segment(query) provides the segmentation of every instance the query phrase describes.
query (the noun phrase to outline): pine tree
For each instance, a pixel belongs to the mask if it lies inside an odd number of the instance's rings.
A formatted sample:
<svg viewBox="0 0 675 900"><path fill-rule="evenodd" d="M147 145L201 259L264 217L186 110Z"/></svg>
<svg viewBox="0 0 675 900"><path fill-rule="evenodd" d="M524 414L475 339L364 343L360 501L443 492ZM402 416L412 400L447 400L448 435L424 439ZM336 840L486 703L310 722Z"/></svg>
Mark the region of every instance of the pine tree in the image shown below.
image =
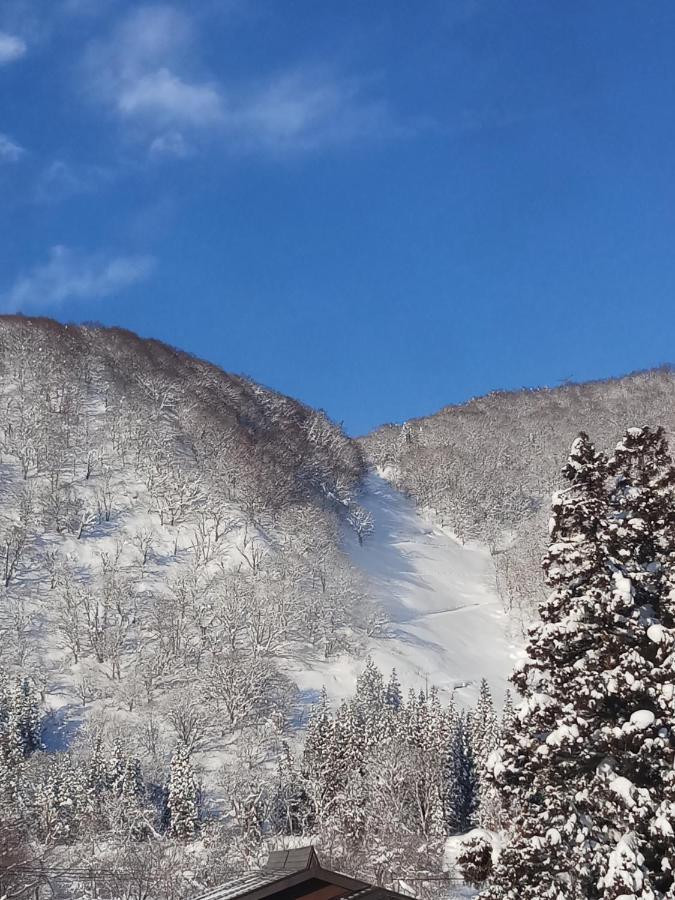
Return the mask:
<svg viewBox="0 0 675 900"><path fill-rule="evenodd" d="M140 763L137 759L128 756L122 778L120 796L121 824L130 837L134 840L140 840L148 834L148 823L146 819L144 807L145 792Z"/></svg>
<svg viewBox="0 0 675 900"><path fill-rule="evenodd" d="M476 764L480 772L484 769L488 758L497 745L499 737L499 726L497 716L494 709L494 704L487 680L483 678L481 682L477 704L472 712L468 723L469 737Z"/></svg>
<svg viewBox="0 0 675 900"><path fill-rule="evenodd" d="M86 764L85 773L86 811L94 820L94 827L100 828L104 827L104 803L109 787L109 778L101 735L97 735L95 740L93 749Z"/></svg>
<svg viewBox="0 0 675 900"><path fill-rule="evenodd" d="M428 839L439 839L445 831L445 776L447 769L448 740L446 711L442 708L436 687L432 687L428 692L422 692L418 695L411 694L404 710L399 715L403 744L402 749L410 761L408 784L409 796L407 818L410 829Z"/></svg>
<svg viewBox="0 0 675 900"><path fill-rule="evenodd" d="M336 723L329 709L327 694L323 687L319 704L313 711L308 724L303 754L301 772L304 783L313 808L310 820L313 824L323 821L331 808L344 782L344 769L341 762L341 749L338 745L336 733Z"/></svg>
<svg viewBox="0 0 675 900"><path fill-rule="evenodd" d="M675 477L661 429L630 429L608 465L583 434L575 443L564 474L570 486L554 497L550 547L543 567L553 592L541 608L542 623L531 629L527 661L513 679L525 701L497 756L492 774L507 800L519 808L513 838L501 855L490 887L481 896L487 900L557 898L664 900L675 894L673 846L675 820L674 771L675 750L673 681L675 640L670 582L675 556Z"/></svg>
<svg viewBox="0 0 675 900"><path fill-rule="evenodd" d="M106 764L103 748L103 740L99 734L95 740L93 750L87 764L87 783L88 791L91 797L99 797L104 793L108 786L108 770Z"/></svg>
<svg viewBox="0 0 675 900"><path fill-rule="evenodd" d="M197 830L199 817L198 788L188 749L181 741L175 749L171 762L167 804L170 816L170 831L173 836L181 840L190 840Z"/></svg>
<svg viewBox="0 0 675 900"><path fill-rule="evenodd" d="M594 737L602 761L588 790L589 802L596 811L594 841L599 832L608 839L601 853L588 851L589 866L598 855L603 869L600 879L606 897L613 898L623 891L621 872L628 874L638 897L675 895L675 632L673 588L675 577L675 473L663 429L633 428L627 432L608 464L613 483L610 499L612 515L608 522L607 541L613 585L604 615L606 638L594 659L603 675L600 691L589 677L584 684L597 725Z"/></svg>
<svg viewBox="0 0 675 900"><path fill-rule="evenodd" d="M357 678L355 694L352 703L353 721L363 736L365 745L369 748L382 739L388 727L389 709L385 702L385 687L382 673L369 656L363 671Z"/></svg>
<svg viewBox="0 0 675 900"><path fill-rule="evenodd" d="M41 725L38 699L36 691L28 678L22 678L17 683L10 696L8 718L12 720L13 726L16 730L22 745L24 755L28 755L40 747L41 743L40 739Z"/></svg>
<svg viewBox="0 0 675 900"><path fill-rule="evenodd" d="M381 708L385 692L382 673L375 664L371 657L368 657L364 670L357 678L354 699L357 705L365 711L376 714Z"/></svg>
<svg viewBox="0 0 675 900"><path fill-rule="evenodd" d="M306 789L306 781L298 770L288 744L284 741L277 767L277 777L273 795L272 812L270 817L273 828L277 833L288 835L302 835L312 819L312 805Z"/></svg>
<svg viewBox="0 0 675 900"><path fill-rule="evenodd" d="M44 839L48 841L71 842L77 838L87 804L87 793L85 781L69 754L56 754L49 764L44 781L36 787L37 802L34 807L39 811Z"/></svg>
<svg viewBox="0 0 675 900"><path fill-rule="evenodd" d="M384 692L384 702L387 707L395 712L400 710L402 703L402 694L400 682L395 669L392 669L390 677Z"/></svg>
<svg viewBox="0 0 675 900"><path fill-rule="evenodd" d="M115 738L107 764L107 782L109 789L118 796L120 791L126 763L126 754L121 738Z"/></svg>
<svg viewBox="0 0 675 900"><path fill-rule="evenodd" d="M15 810L20 802L22 782L24 771L23 745L18 731L9 719L0 732L0 803L5 811L9 809Z"/></svg>
<svg viewBox="0 0 675 900"><path fill-rule="evenodd" d="M508 688L505 693L504 702L500 726L500 735L508 735L514 726L516 715L513 699L511 691Z"/></svg>
<svg viewBox="0 0 675 900"><path fill-rule="evenodd" d="M502 852L490 887L484 894L486 899L583 897L576 883L576 833L578 814L574 798L575 777L578 767L576 759L577 711L572 690L576 666L589 642L587 627L578 623L585 619L585 608L606 595L608 580L604 549L604 533L607 511L605 458L598 454L585 434L581 434L575 441L563 473L569 487L554 495L549 529L551 542L544 564L547 582L554 590L540 608L541 622L530 630L526 661L512 678L524 699L524 707L501 748L492 771L505 804L518 810L512 842Z"/></svg>
<svg viewBox="0 0 675 900"><path fill-rule="evenodd" d="M483 678L480 686L478 700L468 719L468 735L476 771L477 794L475 819L477 824L485 828L498 828L500 823L499 810L500 805L493 786L487 783L486 778L488 759L499 743L500 731L499 724L492 697L487 680Z"/></svg>
<svg viewBox="0 0 675 900"><path fill-rule="evenodd" d="M447 768L446 820L451 831L462 833L474 825L477 808L477 778L475 762L469 738L466 713L462 712L456 718L453 732L450 743L450 750Z"/></svg>

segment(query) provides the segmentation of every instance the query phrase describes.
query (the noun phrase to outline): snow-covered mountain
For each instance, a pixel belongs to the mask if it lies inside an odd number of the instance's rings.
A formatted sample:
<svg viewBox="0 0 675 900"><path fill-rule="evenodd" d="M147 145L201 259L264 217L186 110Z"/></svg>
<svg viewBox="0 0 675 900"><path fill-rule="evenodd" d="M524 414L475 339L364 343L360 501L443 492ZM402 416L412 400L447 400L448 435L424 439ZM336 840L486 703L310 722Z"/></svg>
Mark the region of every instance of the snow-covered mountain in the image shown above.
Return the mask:
<svg viewBox="0 0 675 900"><path fill-rule="evenodd" d="M386 670L396 666L405 688L434 684L463 703L475 701L479 680L486 675L500 699L512 661L512 627L497 595L492 562L484 546L460 543L429 515L422 513L381 475L367 471L360 447L320 412L158 343L113 328L62 326L48 320L0 319L0 545L2 549L2 666L7 673L27 674L40 686L50 718L44 737L50 747L65 749L88 722L105 723L140 742L159 770L178 736L189 740L201 754L205 770L216 771L226 750L243 728L268 719L300 722L324 685L335 702L350 693L369 653Z"/></svg>
<svg viewBox="0 0 675 900"><path fill-rule="evenodd" d="M349 693L368 653L385 671L395 666L405 687L433 684L462 703L474 702L481 677L487 678L499 703L541 584L539 560L547 503L567 442L579 424L591 423L601 440L638 416L673 421L673 373L663 370L613 382L545 391L499 394L400 426L389 426L356 443L323 415L293 400L165 346L118 329L63 326L49 320L5 317L0 322L0 467L3 618L2 667L30 672L41 685L53 718L49 740L64 747L86 719L105 718L143 730L150 710L167 742L190 725L181 719L196 692L207 700L198 745L217 754L236 728L274 714L295 721L324 685L334 701Z"/></svg>
<svg viewBox="0 0 675 900"><path fill-rule="evenodd" d="M602 443L634 421L674 422L672 372L664 370L604 384L493 396L354 441L321 412L178 351L120 330L0 317L0 796L19 821L0 829L43 866L53 849L61 866L80 859L90 839L110 892L110 878L144 878L147 865L191 891L233 867L253 865L270 842L310 838L335 852L342 865L370 868L373 840L389 863L376 877L418 873L421 858L432 873L441 867L443 840L477 823L484 829L503 828L502 812L487 782L487 760L514 713L510 702L498 713L542 584L540 561L548 504L569 441L581 424ZM200 827L198 775L207 807ZM414 837L401 842L401 826ZM58 896L75 896L77 884Z"/></svg>

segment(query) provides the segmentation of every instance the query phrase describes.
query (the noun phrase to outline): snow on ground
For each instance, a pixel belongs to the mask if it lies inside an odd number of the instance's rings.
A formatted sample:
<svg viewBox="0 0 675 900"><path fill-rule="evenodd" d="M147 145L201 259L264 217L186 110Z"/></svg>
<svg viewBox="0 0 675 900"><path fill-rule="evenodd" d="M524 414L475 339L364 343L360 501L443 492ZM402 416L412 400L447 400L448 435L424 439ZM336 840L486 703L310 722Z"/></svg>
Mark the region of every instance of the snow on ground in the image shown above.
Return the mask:
<svg viewBox="0 0 675 900"><path fill-rule="evenodd" d="M386 675L395 667L404 688L437 685L447 701L452 693L461 706L475 702L481 677L488 678L496 703L500 705L519 648L508 636L509 618L505 615L495 589L494 571L488 551L480 545L463 545L417 508L382 476L373 472L367 476L360 502L371 513L375 530L360 545L354 531L345 527L344 546L354 567L363 574L370 596L384 606L390 622L384 634L370 640L366 649ZM143 703L129 710L118 682L112 682L90 659L73 666L50 617L39 616L34 621L35 639L50 670L47 704L50 712L45 741L52 750L67 747L86 718L100 715L141 728L148 711ZM179 570L190 547L190 530L181 531L176 552L176 536L157 523L156 517L139 510L149 508L144 486L134 481L130 473L119 472L116 481L121 508L116 528L106 523L91 527L82 541L63 535L58 538L64 554L78 570L98 567L105 553L112 558L121 550L124 563L131 565L137 555L132 536L145 531L153 535L152 559L146 571L138 576L139 590L146 586L163 591L167 576ZM334 703L351 694L366 657L343 654L323 660L309 649L298 648L280 663L301 689L297 725L301 725L324 684ZM229 739L213 737L215 744L201 753L204 771L216 772L231 749ZM84 707L76 691L78 682L91 677L104 693ZM229 559L238 536L235 532L222 541L229 548L223 559ZM133 655L122 662L126 677L135 661Z"/></svg>
<svg viewBox="0 0 675 900"><path fill-rule="evenodd" d="M345 545L354 565L362 571L370 587L371 596L386 607L391 623L386 636L371 640L368 650L377 664L386 673L395 667L404 688L435 684L447 697L452 693L461 705L475 702L481 677L487 678L497 704L501 704L509 675L520 652L519 641L509 634L511 623L496 592L494 569L488 550L481 545L461 544L450 533L416 510L415 505L376 472L368 474L360 502L372 514L374 531L361 546L353 533L346 536ZM351 693L356 675L363 669L363 660L341 657L292 674L308 695L325 683L330 698L338 699Z"/></svg>

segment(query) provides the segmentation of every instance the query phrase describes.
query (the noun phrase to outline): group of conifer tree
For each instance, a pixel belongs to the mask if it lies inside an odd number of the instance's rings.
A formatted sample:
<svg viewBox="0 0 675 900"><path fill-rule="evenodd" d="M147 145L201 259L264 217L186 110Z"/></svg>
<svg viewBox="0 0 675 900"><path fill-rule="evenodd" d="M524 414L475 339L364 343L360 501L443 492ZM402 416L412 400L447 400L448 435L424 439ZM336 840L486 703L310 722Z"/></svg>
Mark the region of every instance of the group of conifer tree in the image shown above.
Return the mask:
<svg viewBox="0 0 675 900"><path fill-rule="evenodd" d="M501 853L482 898L486 900L665 900L675 895L675 473L663 429L630 428L610 457L596 451L586 434L579 434L563 472L566 486L554 495L550 525L550 545L543 564L551 594L541 607L540 622L530 630L527 657L512 679L524 701L489 765L491 780L513 818L511 839Z"/></svg>
<svg viewBox="0 0 675 900"><path fill-rule="evenodd" d="M464 832L477 825L496 829L502 827L501 807L493 787L486 782L486 765L514 711L509 697L502 718L497 715L487 681L481 682L477 704L470 710L457 709L452 701L445 705L435 687L403 696L395 671L386 683L378 667L370 659L357 680L355 694L331 711L325 695L310 720L298 772L293 831L313 836L325 853L332 852L335 864L354 867L355 860L366 875L389 885L412 874L417 878L440 869L444 843L449 835ZM373 870L373 860L380 860Z"/></svg>
<svg viewBox="0 0 675 900"><path fill-rule="evenodd" d="M88 834L112 832L137 842L161 831L182 841L195 836L199 821L199 788L187 748L179 741L172 756L167 785L156 785L144 781L140 759L117 737L107 748L100 736L94 740L91 751L76 758L69 752L46 752L42 742L43 718L36 689L28 677L11 678L0 671L0 837L10 824L14 832L18 828L26 841L47 844L70 843Z"/></svg>

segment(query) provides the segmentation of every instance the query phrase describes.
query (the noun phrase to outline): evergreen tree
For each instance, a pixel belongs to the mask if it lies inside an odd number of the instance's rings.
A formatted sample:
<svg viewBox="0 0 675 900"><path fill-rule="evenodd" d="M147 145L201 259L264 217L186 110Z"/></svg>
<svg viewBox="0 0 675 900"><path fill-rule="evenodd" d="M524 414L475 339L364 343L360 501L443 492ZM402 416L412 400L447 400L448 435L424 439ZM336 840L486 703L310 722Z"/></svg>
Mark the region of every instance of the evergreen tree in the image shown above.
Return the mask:
<svg viewBox="0 0 675 900"><path fill-rule="evenodd" d="M121 739L115 737L107 764L107 783L109 788L117 795L119 795L126 765L126 753Z"/></svg>
<svg viewBox="0 0 675 900"><path fill-rule="evenodd" d="M409 776L408 824L411 830L429 839L439 839L445 830L444 814L445 786L444 777L447 771L448 738L446 712L442 708L436 688L432 687L428 693L421 692L418 696L411 694L408 703L399 718L405 743L404 747L411 762Z"/></svg>
<svg viewBox="0 0 675 900"><path fill-rule="evenodd" d="M313 807L312 822L322 822L343 785L344 773L339 762L341 750L337 742L335 721L329 709L327 695L324 686L319 704L313 711L309 721L305 741L302 763L302 776Z"/></svg>
<svg viewBox="0 0 675 900"><path fill-rule="evenodd" d="M369 656L363 671L357 678L355 694L352 703L352 720L354 725L360 732L366 745L371 747L382 738L388 727L389 709L385 702L385 687L382 673Z"/></svg>
<svg viewBox="0 0 675 900"><path fill-rule="evenodd" d="M101 736L97 735L94 744L94 748L88 761L87 770L87 785L90 796L95 797L100 797L108 787L108 770L106 764L103 747L103 741Z"/></svg>
<svg viewBox="0 0 675 900"><path fill-rule="evenodd" d="M470 886L479 888L486 882L492 871L492 846L485 837L478 835L466 841L461 853L457 859L457 864L464 880Z"/></svg>
<svg viewBox="0 0 675 900"><path fill-rule="evenodd" d="M167 804L170 816L170 831L173 836L181 840L190 840L194 835L197 829L199 816L199 796L197 782L191 762L189 751L184 743L180 742L175 749L171 762Z"/></svg>
<svg viewBox="0 0 675 900"><path fill-rule="evenodd" d="M466 713L462 712L456 718L450 745L448 768L446 802L446 819L450 830L461 833L466 831L474 824L477 807L477 773L469 736Z"/></svg>
<svg viewBox="0 0 675 900"><path fill-rule="evenodd" d="M515 722L516 714L511 691L508 688L505 693L504 702L500 726L500 735L503 736L510 734Z"/></svg>
<svg viewBox="0 0 675 900"><path fill-rule="evenodd" d="M24 755L28 755L40 747L41 743L40 739L41 723L37 693L28 678L22 678L17 683L10 697L8 718L12 720L12 726L16 731L23 748Z"/></svg>
<svg viewBox="0 0 675 900"><path fill-rule="evenodd" d="M402 697L401 686L395 669L392 669L390 677L384 692L384 704L390 709L396 713L400 710L402 703Z"/></svg>
<svg viewBox="0 0 675 900"><path fill-rule="evenodd" d="M144 808L145 790L139 760L130 756L126 762L122 780L120 795L121 825L132 840L140 840L148 834L148 824Z"/></svg>
<svg viewBox="0 0 675 900"><path fill-rule="evenodd" d="M497 746L499 738L499 726L497 716L494 709L494 704L487 680L483 678L480 685L478 701L468 720L469 738L476 763L481 772L485 767L488 757Z"/></svg>
<svg viewBox="0 0 675 900"><path fill-rule="evenodd" d="M8 809L15 810L20 802L21 790L24 768L23 745L18 731L9 719L0 732L0 801L6 813Z"/></svg>
<svg viewBox="0 0 675 900"><path fill-rule="evenodd" d="M477 791L475 821L484 828L498 828L500 824L499 808L500 804L493 786L486 782L488 759L499 743L500 731L498 718L495 711L492 697L487 680L483 678L480 686L478 700L467 721L468 735L476 771L476 787Z"/></svg>
<svg viewBox="0 0 675 900"><path fill-rule="evenodd" d="M490 887L481 895L486 900L550 898L662 900L675 894L673 846L675 807L673 788L675 750L673 680L675 643L670 582L674 558L675 477L661 429L630 429L608 465L584 434L575 441L564 475L569 487L554 497L550 547L543 566L553 593L541 606L541 623L531 630L527 661L512 678L525 702L498 752L492 772L507 801L519 809L511 842L502 852Z"/></svg>
<svg viewBox="0 0 675 900"><path fill-rule="evenodd" d="M87 803L87 794L85 782L69 754L55 754L51 761L45 777L37 787L36 796L38 801L33 808L39 812L43 837L46 841L71 842L77 838Z"/></svg>
<svg viewBox="0 0 675 900"><path fill-rule="evenodd" d="M108 770L104 753L102 736L97 735L95 740L93 749L86 765L85 775L86 807L88 814L94 818L94 827L103 827L104 815L104 802L109 786Z"/></svg>
<svg viewBox="0 0 675 900"><path fill-rule="evenodd" d="M366 713L377 715L381 708L385 691L382 673L369 656L364 669L357 678L354 699L355 703Z"/></svg>
<svg viewBox="0 0 675 900"><path fill-rule="evenodd" d="M270 818L275 832L287 835L303 834L313 817L310 798L307 793L305 780L297 768L288 744L284 741L277 767L277 777L273 795L272 812Z"/></svg>

